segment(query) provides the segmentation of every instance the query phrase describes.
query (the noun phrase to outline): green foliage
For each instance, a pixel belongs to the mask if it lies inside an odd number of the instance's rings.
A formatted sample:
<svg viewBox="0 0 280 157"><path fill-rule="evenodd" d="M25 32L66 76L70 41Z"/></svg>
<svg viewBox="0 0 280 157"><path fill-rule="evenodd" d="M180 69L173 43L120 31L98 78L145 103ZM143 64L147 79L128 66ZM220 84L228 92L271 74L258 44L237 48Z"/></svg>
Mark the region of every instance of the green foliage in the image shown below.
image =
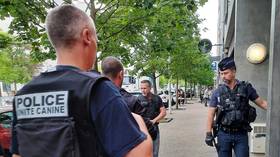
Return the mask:
<svg viewBox="0 0 280 157"><path fill-rule="evenodd" d="M208 0L90 0L87 4L86 10L95 22L99 41L98 46L98 51L102 52L99 60L106 56L116 56L121 59L124 64L135 67L134 72L142 75L153 76L156 74L156 77L163 76L168 79L172 76L173 79L177 77L182 80L187 80L192 83L209 84L213 78L213 73L210 68L210 63L206 56L199 53L197 49L197 45L199 38L199 32L198 25L201 21L196 14L198 7L205 4ZM33 0L28 1L24 0L2 0L0 3L0 18L13 17L13 20L10 26L10 33L17 34L17 38L24 43L31 45L31 50L30 55L33 61L40 62L50 58L54 60L55 56L54 50L47 38L46 32L43 24L48 10L58 5L54 0L39 1ZM64 3L71 3L75 0L64 0Z"/></svg>
<svg viewBox="0 0 280 157"><path fill-rule="evenodd" d="M7 46L12 42L12 38L6 33L0 31L0 49L3 48L9 47Z"/></svg>
<svg viewBox="0 0 280 157"><path fill-rule="evenodd" d="M163 88L168 84L168 80L169 79L165 78L163 75L159 77L160 79L159 80L159 84L161 88Z"/></svg>
<svg viewBox="0 0 280 157"><path fill-rule="evenodd" d="M2 32L0 32L2 35L10 38L5 48L0 49L0 80L5 82L8 83L13 83L15 82L20 83L24 83L30 80L34 71L36 66L30 61L30 57L27 52L27 48L18 45L16 46L11 45L11 43L16 43L16 41L12 40L11 36L6 33Z"/></svg>
<svg viewBox="0 0 280 157"><path fill-rule="evenodd" d="M45 18L47 14L47 9L53 8L57 4L52 0L41 1L33 0L2 0L0 3L0 19L3 19L7 17L14 17L9 27L11 34L17 34L17 38L22 41L31 45L31 52L33 61L39 62L49 58L55 59L55 55L54 51L46 37L45 29L43 25ZM46 52L42 55L41 53L42 51Z"/></svg>

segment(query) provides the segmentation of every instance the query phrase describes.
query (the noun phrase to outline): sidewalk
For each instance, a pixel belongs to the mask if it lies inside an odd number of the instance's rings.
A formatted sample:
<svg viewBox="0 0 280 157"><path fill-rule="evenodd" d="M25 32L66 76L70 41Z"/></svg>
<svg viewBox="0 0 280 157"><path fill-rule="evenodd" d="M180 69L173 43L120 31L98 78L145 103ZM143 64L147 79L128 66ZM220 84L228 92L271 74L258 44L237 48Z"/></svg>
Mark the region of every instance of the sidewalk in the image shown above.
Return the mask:
<svg viewBox="0 0 280 157"><path fill-rule="evenodd" d="M160 123L160 148L159 157L217 157L216 151L214 147L209 147L204 143L205 135L206 121L207 113L207 109L204 104L198 103L198 99L194 99L187 102L189 103L184 105L177 110L172 110L172 114L167 113L167 118L173 118L173 120L167 123ZM263 157L263 155L250 155L250 157Z"/></svg>
<svg viewBox="0 0 280 157"><path fill-rule="evenodd" d="M167 114L167 118L173 118L173 120L168 123L160 123L160 130L161 136L160 134L161 139L160 144L160 157L217 157L216 151L214 147L208 147L204 142L205 137L206 119L207 108L203 104L197 103L197 99L193 99L186 104L182 106L180 106L179 110L173 110L171 115Z"/></svg>

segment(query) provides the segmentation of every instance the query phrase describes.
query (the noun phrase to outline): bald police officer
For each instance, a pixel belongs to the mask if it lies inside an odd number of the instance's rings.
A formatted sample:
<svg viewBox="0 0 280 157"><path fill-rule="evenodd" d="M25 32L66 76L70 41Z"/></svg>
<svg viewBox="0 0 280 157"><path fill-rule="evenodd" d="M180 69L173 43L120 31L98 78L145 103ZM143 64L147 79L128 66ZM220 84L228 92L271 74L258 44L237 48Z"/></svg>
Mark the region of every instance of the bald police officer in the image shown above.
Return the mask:
<svg viewBox="0 0 280 157"><path fill-rule="evenodd" d="M119 92L111 82L97 74L89 72L96 58L96 48L97 50L95 26L93 22L88 15L79 9L71 5L64 5L53 9L48 14L46 21L46 27L48 36L56 51L57 61L57 66L49 71L42 73L27 84L15 95L14 106L13 141L13 147L12 151L15 155L19 154L24 157L124 157L135 157L152 156L152 144L143 120L138 116L133 117L126 105Z"/></svg>
<svg viewBox="0 0 280 157"><path fill-rule="evenodd" d="M232 157L232 149L234 150L236 157L249 157L248 135L248 131L251 131L250 122L254 121L256 117L256 113L255 108L249 105L249 100L253 101L256 105L263 109L267 110L267 102L259 97L256 91L250 83L244 81L240 81L235 78L236 72L236 67L233 58L227 57L220 61L220 63L218 64L220 75L224 83L217 88L213 93L210 102L208 110L207 127L206 139L205 140L206 144L213 147L213 140L214 138L211 131L213 126L214 116L217 128L218 146L218 153L219 157Z"/></svg>

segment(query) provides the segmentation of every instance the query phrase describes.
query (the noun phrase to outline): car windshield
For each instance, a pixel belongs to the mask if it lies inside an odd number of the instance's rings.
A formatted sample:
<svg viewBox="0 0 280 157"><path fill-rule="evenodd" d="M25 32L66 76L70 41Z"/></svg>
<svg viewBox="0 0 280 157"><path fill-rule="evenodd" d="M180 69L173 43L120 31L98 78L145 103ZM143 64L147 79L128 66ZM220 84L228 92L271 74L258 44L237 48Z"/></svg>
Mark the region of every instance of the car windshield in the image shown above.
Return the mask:
<svg viewBox="0 0 280 157"><path fill-rule="evenodd" d="M10 128L11 126L12 119L13 115L12 117L12 111L7 111L9 112L4 112L0 114L0 124L1 124L3 128Z"/></svg>

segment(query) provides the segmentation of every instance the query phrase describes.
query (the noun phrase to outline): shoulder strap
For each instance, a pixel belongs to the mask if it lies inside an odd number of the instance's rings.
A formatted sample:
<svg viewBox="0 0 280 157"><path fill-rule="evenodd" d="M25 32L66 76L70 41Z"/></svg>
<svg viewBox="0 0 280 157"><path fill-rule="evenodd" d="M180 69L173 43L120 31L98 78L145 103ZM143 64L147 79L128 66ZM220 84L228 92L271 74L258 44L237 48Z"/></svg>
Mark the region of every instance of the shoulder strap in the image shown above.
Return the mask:
<svg viewBox="0 0 280 157"><path fill-rule="evenodd" d="M245 98L248 99L248 95L247 90L248 88L251 84L247 81L241 81L239 86L237 90L237 94L238 94L243 97L247 97Z"/></svg>
<svg viewBox="0 0 280 157"><path fill-rule="evenodd" d="M143 95L140 95L136 98L140 101L143 101L145 99Z"/></svg>
<svg viewBox="0 0 280 157"><path fill-rule="evenodd" d="M154 105L153 106L153 110L156 112L160 111L159 110L159 103L158 105L159 101L159 96L157 95L153 95L152 102L153 100Z"/></svg>
<svg viewBox="0 0 280 157"><path fill-rule="evenodd" d="M218 91L220 95L220 97L226 95L227 93L228 92L229 92L227 87L226 86L222 84L223 85L219 85L218 90Z"/></svg>
<svg viewBox="0 0 280 157"><path fill-rule="evenodd" d="M88 118L90 119L93 125L94 125L94 124L91 119L90 108L90 99L93 92L96 92L95 87L99 84L104 81L109 80L109 79L103 76L99 75L95 74L97 73L87 72L82 72L82 74L84 74L88 76L92 79L92 83L91 87L88 88L89 90L86 102L87 108L88 113L86 113Z"/></svg>
<svg viewBox="0 0 280 157"><path fill-rule="evenodd" d="M220 86L219 84L218 90L217 88L219 95L219 102L220 100L219 105L221 107L227 107L223 105L226 105L226 101L228 101L226 99L230 98L231 91L225 86L227 85L222 84Z"/></svg>
<svg viewBox="0 0 280 157"><path fill-rule="evenodd" d="M158 102L158 98L157 95L153 94L153 98L151 99L155 102Z"/></svg>

